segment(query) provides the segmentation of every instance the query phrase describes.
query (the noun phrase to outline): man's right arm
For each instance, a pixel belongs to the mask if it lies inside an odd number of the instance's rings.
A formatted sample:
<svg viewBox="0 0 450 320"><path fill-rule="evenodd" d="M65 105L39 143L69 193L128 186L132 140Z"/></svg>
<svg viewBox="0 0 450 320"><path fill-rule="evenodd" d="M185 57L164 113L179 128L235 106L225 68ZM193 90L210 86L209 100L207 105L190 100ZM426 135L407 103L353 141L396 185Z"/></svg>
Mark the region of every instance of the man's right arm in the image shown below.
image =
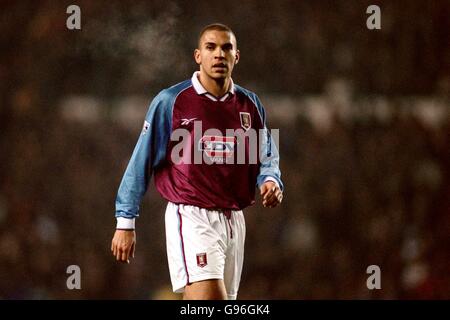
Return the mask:
<svg viewBox="0 0 450 320"><path fill-rule="evenodd" d="M135 220L139 215L139 209L142 199L148 188L148 186L153 170L159 163L165 159L165 153L170 134L171 120L168 115L168 95L162 91L152 102L147 113L142 130L124 174L119 187L116 199L116 208L115 215L117 220L116 229L112 242L111 251L118 261L129 262L129 255L133 256L136 238L135 231Z"/></svg>
<svg viewBox="0 0 450 320"><path fill-rule="evenodd" d="M142 130L126 169L121 181L116 198L116 209L117 229L135 229L135 220L139 215L139 208L143 197L147 189L152 172L151 160L152 144L153 144L150 124L150 120L147 115Z"/></svg>
<svg viewBox="0 0 450 320"><path fill-rule="evenodd" d="M117 219L117 229L135 229L135 220L139 215L139 208L143 197L147 190L150 179L154 168L164 161L167 145L170 135L171 120L168 99L170 96L163 91L153 99L146 116L142 130L124 174L119 187L116 199L116 210L115 215Z"/></svg>

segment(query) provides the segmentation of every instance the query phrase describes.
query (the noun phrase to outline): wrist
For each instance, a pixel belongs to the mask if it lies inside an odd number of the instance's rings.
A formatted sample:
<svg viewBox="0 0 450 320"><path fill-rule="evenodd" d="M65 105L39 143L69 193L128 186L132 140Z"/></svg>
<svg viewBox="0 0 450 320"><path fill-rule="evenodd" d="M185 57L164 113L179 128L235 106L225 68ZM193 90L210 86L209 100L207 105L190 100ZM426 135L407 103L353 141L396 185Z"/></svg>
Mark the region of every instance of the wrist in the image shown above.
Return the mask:
<svg viewBox="0 0 450 320"><path fill-rule="evenodd" d="M270 176L266 177L263 183L263 184L267 182L273 182L276 186L276 187L280 188L278 181L274 178Z"/></svg>

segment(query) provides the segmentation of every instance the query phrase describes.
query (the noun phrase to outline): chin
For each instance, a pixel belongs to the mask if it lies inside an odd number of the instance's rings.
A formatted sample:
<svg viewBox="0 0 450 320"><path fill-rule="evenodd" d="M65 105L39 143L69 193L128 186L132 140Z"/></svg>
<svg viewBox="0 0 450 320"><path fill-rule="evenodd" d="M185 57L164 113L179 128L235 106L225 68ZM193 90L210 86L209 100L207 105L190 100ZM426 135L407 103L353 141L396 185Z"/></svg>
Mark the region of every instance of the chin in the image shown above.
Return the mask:
<svg viewBox="0 0 450 320"><path fill-rule="evenodd" d="M210 76L211 78L216 79L224 79L230 76L229 75L228 73L211 73Z"/></svg>

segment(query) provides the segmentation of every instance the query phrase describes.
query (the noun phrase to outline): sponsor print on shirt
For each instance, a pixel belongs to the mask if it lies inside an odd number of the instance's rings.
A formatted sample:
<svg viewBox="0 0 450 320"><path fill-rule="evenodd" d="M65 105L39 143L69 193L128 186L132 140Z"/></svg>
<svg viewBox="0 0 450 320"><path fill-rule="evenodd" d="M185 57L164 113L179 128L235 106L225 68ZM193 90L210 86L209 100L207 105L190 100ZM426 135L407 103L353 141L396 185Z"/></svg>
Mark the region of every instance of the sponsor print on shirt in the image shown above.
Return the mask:
<svg viewBox="0 0 450 320"><path fill-rule="evenodd" d="M236 138L234 136L230 137L226 136L214 136L204 135L199 141L199 150L204 152L207 157L214 163L224 163L227 158L233 157L235 148L235 142Z"/></svg>
<svg viewBox="0 0 450 320"><path fill-rule="evenodd" d="M197 118L183 118L181 122L182 127L177 128L172 131L170 139L172 143L170 151L170 158L173 164L177 165L196 164L228 164L232 165L237 164L258 164L258 161L269 161L278 154L271 152L273 142L268 140L275 137L273 143L278 148L278 129L273 129L269 134L266 128L255 130L257 129L251 127L251 121L248 117L250 113L242 113L242 127L236 129L230 128L225 130L225 135L222 135L222 130L210 127L204 132L202 128L202 121ZM247 131L242 128L248 127Z"/></svg>

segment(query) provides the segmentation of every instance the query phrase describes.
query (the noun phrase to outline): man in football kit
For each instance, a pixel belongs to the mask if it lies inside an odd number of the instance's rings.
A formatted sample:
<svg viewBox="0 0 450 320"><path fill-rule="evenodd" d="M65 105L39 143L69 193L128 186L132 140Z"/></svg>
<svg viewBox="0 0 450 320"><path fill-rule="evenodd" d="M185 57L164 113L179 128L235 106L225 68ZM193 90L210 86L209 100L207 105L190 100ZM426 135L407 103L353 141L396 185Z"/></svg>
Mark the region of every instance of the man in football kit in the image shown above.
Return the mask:
<svg viewBox="0 0 450 320"><path fill-rule="evenodd" d="M158 191L168 202L165 218L167 253L173 292L183 293L183 299L236 299L241 276L244 255L245 223L242 209L254 203L256 185L260 190L263 206L274 207L281 203L283 186L280 176L278 150L265 125L265 111L257 95L233 83L231 76L234 66L240 60L235 35L229 27L221 24L211 24L202 30L194 57L200 68L190 79L163 90L153 99L146 116L143 128L119 187L116 202L117 227L111 245L112 252L118 261L129 263L134 254L136 241L135 220L152 174ZM237 131L258 130L263 133L258 140L258 153L262 156L255 162L249 161L250 146L245 142L245 163L235 161L237 145L236 139L227 135L230 129ZM179 148L180 132L185 133L181 153ZM192 161L196 152L201 154L201 162Z"/></svg>

